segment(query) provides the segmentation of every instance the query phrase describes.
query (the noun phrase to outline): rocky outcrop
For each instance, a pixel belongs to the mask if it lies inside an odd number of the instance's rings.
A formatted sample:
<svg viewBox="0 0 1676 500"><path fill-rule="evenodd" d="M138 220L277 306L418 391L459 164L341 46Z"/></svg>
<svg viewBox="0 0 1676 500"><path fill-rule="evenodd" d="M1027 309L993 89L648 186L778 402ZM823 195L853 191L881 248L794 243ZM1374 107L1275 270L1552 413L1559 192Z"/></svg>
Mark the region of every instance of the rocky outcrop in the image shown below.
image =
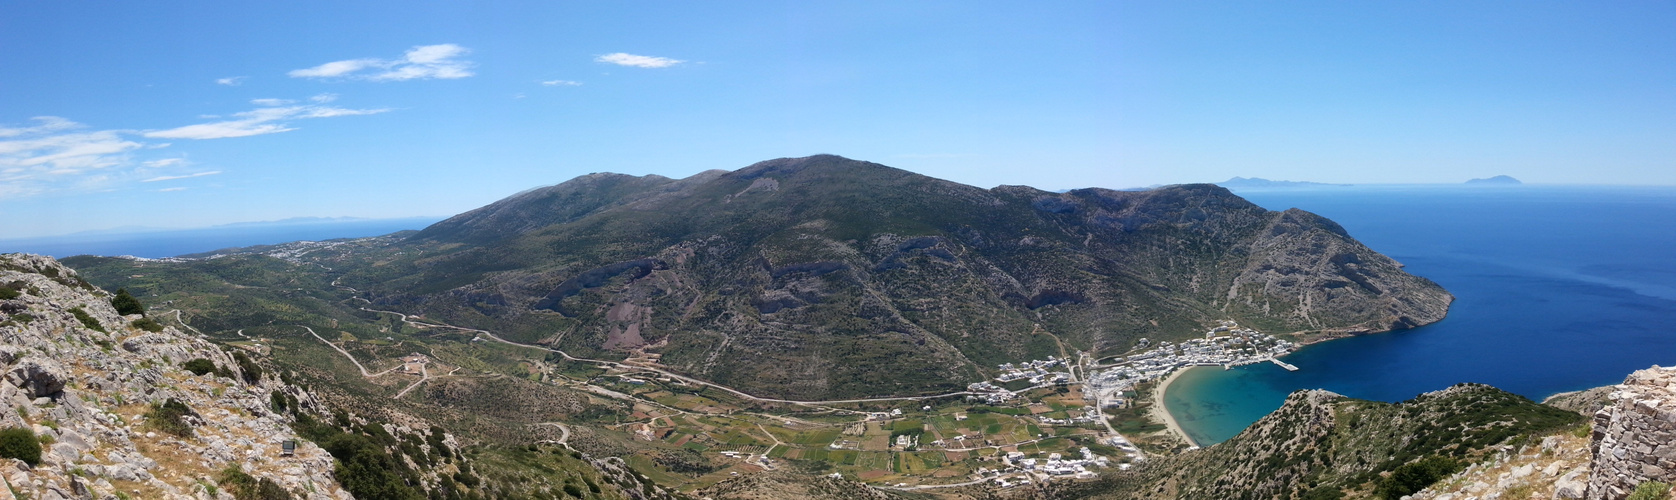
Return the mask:
<svg viewBox="0 0 1676 500"><path fill-rule="evenodd" d="M30 429L45 442L41 461L33 467L15 459L0 463L0 499L16 492L37 499L100 498L232 498L223 488L215 488L221 471L236 464L252 477L272 481L301 499L349 499L332 478L333 460L327 452L293 434L287 416L269 409L270 393L280 390L292 395L302 407L318 408L319 403L305 391L266 377L253 384L243 383L239 366L230 354L210 342L168 327L154 334L129 326L139 315L123 317L110 306L110 295L83 282L75 272L44 256L0 254L0 285L16 296L0 301L0 368L4 374L0 398L9 407L0 414L0 428L19 427ZM150 421L153 406L172 400L189 408L184 435L177 435ZM180 367L183 361L200 358L208 360L233 378L194 374ZM294 456L281 456L282 441L298 441Z"/></svg>
<svg viewBox="0 0 1676 500"><path fill-rule="evenodd" d="M1594 500L1613 500L1625 498L1639 484L1647 481L1676 482L1676 367L1654 367L1632 373L1609 397L1613 401L1595 414L1592 444L1594 458L1589 477L1586 499Z"/></svg>

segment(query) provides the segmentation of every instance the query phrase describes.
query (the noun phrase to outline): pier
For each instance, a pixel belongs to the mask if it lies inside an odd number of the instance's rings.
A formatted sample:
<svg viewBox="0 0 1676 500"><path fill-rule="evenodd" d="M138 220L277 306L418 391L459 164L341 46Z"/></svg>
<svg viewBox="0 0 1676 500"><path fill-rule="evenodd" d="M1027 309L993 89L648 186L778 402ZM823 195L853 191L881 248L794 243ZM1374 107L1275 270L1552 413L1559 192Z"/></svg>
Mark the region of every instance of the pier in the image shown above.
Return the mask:
<svg viewBox="0 0 1676 500"><path fill-rule="evenodd" d="M1281 361L1275 358L1270 357L1269 361L1289 371L1297 371L1300 369L1295 366Z"/></svg>

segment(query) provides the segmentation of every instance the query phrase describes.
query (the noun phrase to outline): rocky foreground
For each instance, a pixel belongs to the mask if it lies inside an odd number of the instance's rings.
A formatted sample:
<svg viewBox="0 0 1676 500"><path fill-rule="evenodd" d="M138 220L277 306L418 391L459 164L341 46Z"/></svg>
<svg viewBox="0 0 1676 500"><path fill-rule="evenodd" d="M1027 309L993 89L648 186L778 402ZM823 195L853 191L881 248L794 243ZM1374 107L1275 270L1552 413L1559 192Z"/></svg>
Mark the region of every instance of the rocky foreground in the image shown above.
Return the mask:
<svg viewBox="0 0 1676 500"><path fill-rule="evenodd" d="M0 414L0 429L27 428L43 446L36 464L16 459L0 460L0 499L145 498L232 498L226 480L275 485L302 499L353 498L332 479L333 459L325 450L294 435L283 414L269 409L274 396L310 408L318 404L306 391L254 372L260 368L207 341L170 327L140 321L141 315L120 316L111 304L111 295L84 282L73 271L46 257L12 254L0 256L0 306L0 366L5 367L0 399L9 407ZM199 376L181 366L191 360L202 360L212 371ZM295 455L282 456L283 441L296 441ZM229 468L241 469L244 475L229 474Z"/></svg>

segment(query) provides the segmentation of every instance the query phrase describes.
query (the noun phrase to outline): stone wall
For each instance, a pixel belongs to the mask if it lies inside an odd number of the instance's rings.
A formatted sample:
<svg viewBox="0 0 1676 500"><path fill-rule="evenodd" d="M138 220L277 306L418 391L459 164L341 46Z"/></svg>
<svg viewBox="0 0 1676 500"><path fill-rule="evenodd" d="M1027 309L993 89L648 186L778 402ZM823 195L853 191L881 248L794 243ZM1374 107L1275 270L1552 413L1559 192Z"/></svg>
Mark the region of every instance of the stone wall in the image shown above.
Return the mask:
<svg viewBox="0 0 1676 500"><path fill-rule="evenodd" d="M1676 368L1654 367L1631 374L1610 396L1610 402L1595 414L1591 449L1594 457L1586 497L1591 500L1616 500L1624 498L1642 481L1676 482Z"/></svg>

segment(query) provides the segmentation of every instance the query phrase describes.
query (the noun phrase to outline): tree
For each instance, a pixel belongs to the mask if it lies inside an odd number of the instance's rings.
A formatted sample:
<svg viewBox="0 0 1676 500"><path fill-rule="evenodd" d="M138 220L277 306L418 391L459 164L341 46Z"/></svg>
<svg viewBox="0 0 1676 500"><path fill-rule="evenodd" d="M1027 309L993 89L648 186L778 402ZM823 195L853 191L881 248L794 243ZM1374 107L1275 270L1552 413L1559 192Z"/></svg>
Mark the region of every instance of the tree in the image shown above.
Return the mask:
<svg viewBox="0 0 1676 500"><path fill-rule="evenodd" d="M118 313L125 316L135 314L145 315L145 309L142 303L123 288L119 288L116 294L111 300L112 305Z"/></svg>

